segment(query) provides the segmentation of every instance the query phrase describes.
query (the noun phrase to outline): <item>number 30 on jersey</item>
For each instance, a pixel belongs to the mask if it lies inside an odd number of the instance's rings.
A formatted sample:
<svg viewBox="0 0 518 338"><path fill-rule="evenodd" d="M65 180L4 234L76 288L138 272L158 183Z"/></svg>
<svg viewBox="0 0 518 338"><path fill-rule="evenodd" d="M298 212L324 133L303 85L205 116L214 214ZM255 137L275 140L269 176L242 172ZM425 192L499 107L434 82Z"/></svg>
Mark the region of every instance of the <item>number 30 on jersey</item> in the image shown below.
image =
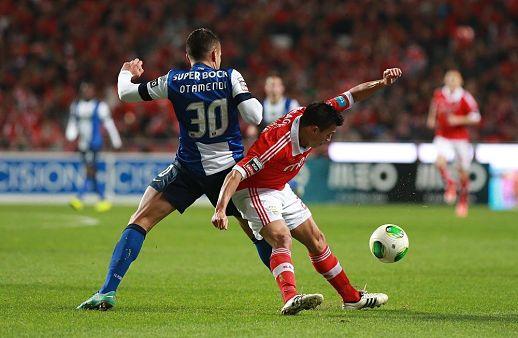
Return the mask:
<svg viewBox="0 0 518 338"><path fill-rule="evenodd" d="M208 136L212 138L220 136L224 134L228 127L228 118L227 99L219 99L211 102L206 111L205 110L205 105L203 101L190 103L186 108L187 111L193 111L195 117L191 119L190 123L196 130L189 130L189 136L193 138L200 138L204 136L208 130ZM216 111L219 111L221 115L221 124L218 129L216 122Z"/></svg>

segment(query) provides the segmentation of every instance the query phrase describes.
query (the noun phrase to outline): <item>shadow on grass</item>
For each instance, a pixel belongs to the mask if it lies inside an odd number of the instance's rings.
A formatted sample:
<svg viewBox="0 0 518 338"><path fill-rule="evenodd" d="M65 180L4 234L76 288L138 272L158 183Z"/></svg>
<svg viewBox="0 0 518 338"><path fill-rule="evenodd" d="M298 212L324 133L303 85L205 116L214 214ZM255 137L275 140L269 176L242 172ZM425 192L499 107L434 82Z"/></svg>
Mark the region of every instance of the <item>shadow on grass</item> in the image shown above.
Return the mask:
<svg viewBox="0 0 518 338"><path fill-rule="evenodd" d="M518 313L504 313L500 314L482 313L456 313L415 311L407 308L393 309L380 309L364 311L336 311L326 307L320 309L315 312L311 311L311 315L315 315L332 319L342 322L351 322L364 319L372 320L374 319L411 322L438 322L495 323L514 324L518 323ZM262 307L254 303L252 313L249 308L243 308L241 304L229 301L220 303L216 306L204 303L201 299L189 305L180 302L175 304L174 299L164 299L158 300L153 298L154 293L148 290L148 295L138 294L139 304L135 305L135 300L121 303L114 311L121 314L129 314L146 312L168 314L172 315L189 313L197 315L209 314L218 316L226 314L230 311L240 316L259 315L273 319L279 317L276 306ZM23 284L9 283L0 283L0 288L8 292L11 297L15 295L29 298L31 309L60 312L67 312L73 310L80 303L95 292L81 285L63 283L59 285L44 283ZM26 303L15 303L6 305L13 310L19 308L26 307ZM78 293L85 297L77 297ZM7 295L4 300L10 299Z"/></svg>
<svg viewBox="0 0 518 338"><path fill-rule="evenodd" d="M367 316L369 319L378 318L386 320L405 321L426 321L449 322L459 322L492 323L496 322L505 323L518 323L518 314L513 313L501 314L473 314L451 313L427 312L423 312L404 309L380 309L366 312L368 311L347 312L346 316L339 315L335 313L329 315L334 318L340 317L346 319L352 320Z"/></svg>

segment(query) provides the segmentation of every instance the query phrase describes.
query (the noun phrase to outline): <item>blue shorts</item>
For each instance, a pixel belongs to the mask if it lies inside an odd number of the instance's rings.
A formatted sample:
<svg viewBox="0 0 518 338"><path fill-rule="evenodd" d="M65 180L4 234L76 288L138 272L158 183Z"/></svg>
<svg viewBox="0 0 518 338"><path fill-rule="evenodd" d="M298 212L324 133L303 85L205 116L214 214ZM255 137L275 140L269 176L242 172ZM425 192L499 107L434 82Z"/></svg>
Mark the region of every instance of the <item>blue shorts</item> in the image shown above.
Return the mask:
<svg viewBox="0 0 518 338"><path fill-rule="evenodd" d="M149 186L162 193L168 202L181 213L182 213L198 199L205 194L208 198L214 207L217 202L222 185L226 176L233 168L230 168L209 176L199 176L189 171L176 160L153 179ZM241 216L231 200L227 207L226 214L229 216Z"/></svg>

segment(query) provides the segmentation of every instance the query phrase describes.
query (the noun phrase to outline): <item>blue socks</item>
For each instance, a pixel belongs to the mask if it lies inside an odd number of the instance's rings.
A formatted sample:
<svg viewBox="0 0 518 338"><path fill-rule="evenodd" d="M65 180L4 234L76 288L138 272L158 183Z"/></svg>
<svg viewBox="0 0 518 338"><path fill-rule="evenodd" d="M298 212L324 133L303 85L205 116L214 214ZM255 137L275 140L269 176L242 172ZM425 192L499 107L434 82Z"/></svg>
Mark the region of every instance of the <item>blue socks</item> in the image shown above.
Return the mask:
<svg viewBox="0 0 518 338"><path fill-rule="evenodd" d="M94 189L98 194L100 199L103 200L105 199L105 186L103 183L99 183L97 180L97 178L93 178L93 183Z"/></svg>
<svg viewBox="0 0 518 338"><path fill-rule="evenodd" d="M255 239L253 242L256 247L258 253L261 260L268 270L270 270L270 258L272 250L272 248L267 242L265 239L259 240Z"/></svg>
<svg viewBox="0 0 518 338"><path fill-rule="evenodd" d="M130 224L124 231L113 252L108 271L104 284L99 290L99 293L105 293L113 291L116 291L122 279L132 263L137 257L142 247L147 232L137 224ZM271 246L264 240L254 240L254 244L261 260L268 270L270 270L270 258L272 250Z"/></svg>
<svg viewBox="0 0 518 338"><path fill-rule="evenodd" d="M85 193L89 191L91 183L91 179L89 178L85 178L85 179L82 186L79 187L78 192L78 198L82 200L84 196Z"/></svg>
<svg viewBox="0 0 518 338"><path fill-rule="evenodd" d="M98 182L96 177L90 178L91 177L86 177L84 181L82 186L79 187L78 192L78 197L79 199L83 199L84 195L93 188L93 189L99 196L101 200L105 200L105 184L101 183Z"/></svg>
<svg viewBox="0 0 518 338"><path fill-rule="evenodd" d="M137 258L143 244L146 234L146 230L136 224L129 224L122 234L120 239L113 252L108 271L104 284L99 291L99 293L105 293L115 291L129 268L130 264Z"/></svg>

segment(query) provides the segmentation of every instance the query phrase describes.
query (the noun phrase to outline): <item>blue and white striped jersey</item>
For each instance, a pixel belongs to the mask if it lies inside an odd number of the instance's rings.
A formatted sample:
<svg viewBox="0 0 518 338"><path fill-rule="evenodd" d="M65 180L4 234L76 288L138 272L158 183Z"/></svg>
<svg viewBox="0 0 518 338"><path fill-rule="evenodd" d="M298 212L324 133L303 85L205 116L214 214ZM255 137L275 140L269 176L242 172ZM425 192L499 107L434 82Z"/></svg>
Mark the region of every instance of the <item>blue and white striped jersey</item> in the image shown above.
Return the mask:
<svg viewBox="0 0 518 338"><path fill-rule="evenodd" d="M263 114L264 114L262 123L267 125L275 121L279 118L285 115L292 110L296 108L300 107L300 105L296 99L292 99L288 97L283 97L274 104L270 99L266 98L263 102Z"/></svg>
<svg viewBox="0 0 518 338"><path fill-rule="evenodd" d="M138 86L138 93L143 100L151 100L161 98L167 98L172 102L180 127L180 145L176 156L179 162L191 171L199 175L211 175L234 166L243 156L244 151L238 119L239 111L246 121L248 116L243 114L243 104L252 98L245 82L240 73L234 69L216 70L202 63L195 63L190 70L171 70L165 75L147 83L143 83ZM260 123L260 119L256 118L246 122Z"/></svg>
<svg viewBox="0 0 518 338"><path fill-rule="evenodd" d="M108 106L105 102L94 99L86 100L81 99L73 102L70 107L70 115L66 131L66 137L70 142L78 138L78 147L80 151L100 151L103 145L103 137L101 131L101 124L107 130L114 148L120 148L122 144L119 134L111 117L110 111Z"/></svg>

